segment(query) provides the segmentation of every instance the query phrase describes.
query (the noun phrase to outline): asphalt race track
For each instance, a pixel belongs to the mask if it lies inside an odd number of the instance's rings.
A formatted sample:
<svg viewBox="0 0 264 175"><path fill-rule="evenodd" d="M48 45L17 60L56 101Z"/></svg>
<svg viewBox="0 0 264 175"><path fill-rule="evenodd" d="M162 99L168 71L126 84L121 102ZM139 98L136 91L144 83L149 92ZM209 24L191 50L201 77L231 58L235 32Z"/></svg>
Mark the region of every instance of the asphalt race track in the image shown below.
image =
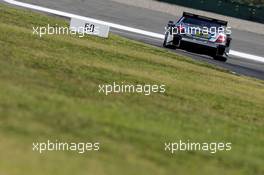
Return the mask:
<svg viewBox="0 0 264 175"><path fill-rule="evenodd" d="M147 9L125 5L108 0L64 0L19 0L19 1L33 4L75 14L115 23L162 34L164 33L164 27L169 20L177 20L179 17ZM207 62L224 68L238 74L259 78L264 80L264 62L259 62L237 57L231 56L226 63L216 61L207 56L188 52L181 50L176 50L177 53L191 57L194 59ZM234 50L263 57L264 55L264 35L257 34L233 29L232 32L232 50ZM111 32L136 40L160 47L162 47L162 40L154 38L115 29L111 29Z"/></svg>

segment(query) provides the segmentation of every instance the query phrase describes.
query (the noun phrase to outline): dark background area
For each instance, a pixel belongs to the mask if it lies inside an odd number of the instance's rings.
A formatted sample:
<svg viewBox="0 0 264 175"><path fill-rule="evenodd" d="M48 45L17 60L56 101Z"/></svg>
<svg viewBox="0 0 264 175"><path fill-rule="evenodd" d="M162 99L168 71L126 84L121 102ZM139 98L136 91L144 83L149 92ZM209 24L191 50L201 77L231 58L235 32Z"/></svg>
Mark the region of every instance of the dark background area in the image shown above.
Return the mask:
<svg viewBox="0 0 264 175"><path fill-rule="evenodd" d="M256 22L263 23L264 23L264 0L183 0L156 0L158 1L165 2L173 4L175 4L195 9L208 11L224 15L238 18Z"/></svg>

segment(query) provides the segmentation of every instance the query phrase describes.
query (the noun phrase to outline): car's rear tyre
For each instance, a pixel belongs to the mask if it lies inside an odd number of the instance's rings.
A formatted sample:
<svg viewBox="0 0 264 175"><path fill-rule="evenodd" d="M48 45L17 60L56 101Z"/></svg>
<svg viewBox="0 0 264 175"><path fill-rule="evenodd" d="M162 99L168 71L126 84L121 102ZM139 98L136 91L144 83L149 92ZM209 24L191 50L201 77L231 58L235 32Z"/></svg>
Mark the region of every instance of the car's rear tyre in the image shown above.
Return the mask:
<svg viewBox="0 0 264 175"><path fill-rule="evenodd" d="M226 62L227 61L227 57L224 56L225 54L226 47L224 46L218 46L213 55L213 57L214 59L219 61Z"/></svg>
<svg viewBox="0 0 264 175"><path fill-rule="evenodd" d="M224 56L214 56L213 58L216 60L223 62L226 62L227 60L228 59Z"/></svg>
<svg viewBox="0 0 264 175"><path fill-rule="evenodd" d="M167 42L169 33L167 32L166 31L165 36L163 44L163 47L168 48Z"/></svg>
<svg viewBox="0 0 264 175"><path fill-rule="evenodd" d="M169 33L168 31L165 35L164 42L163 43L163 47L166 48L172 49L176 49L177 48L173 45L169 44L170 45L167 44L169 35Z"/></svg>
<svg viewBox="0 0 264 175"><path fill-rule="evenodd" d="M181 43L181 37L177 36L174 36L173 41L173 45L177 48L179 48Z"/></svg>

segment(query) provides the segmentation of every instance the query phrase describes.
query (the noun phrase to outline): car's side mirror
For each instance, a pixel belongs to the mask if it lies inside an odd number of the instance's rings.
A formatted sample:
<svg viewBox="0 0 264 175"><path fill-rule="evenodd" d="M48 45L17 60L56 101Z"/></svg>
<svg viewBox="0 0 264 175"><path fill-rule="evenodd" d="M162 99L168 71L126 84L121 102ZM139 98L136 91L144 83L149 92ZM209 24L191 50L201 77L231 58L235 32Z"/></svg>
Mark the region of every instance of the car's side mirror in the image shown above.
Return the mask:
<svg viewBox="0 0 264 175"><path fill-rule="evenodd" d="M174 22L173 21L169 21L168 24L169 27L174 26Z"/></svg>

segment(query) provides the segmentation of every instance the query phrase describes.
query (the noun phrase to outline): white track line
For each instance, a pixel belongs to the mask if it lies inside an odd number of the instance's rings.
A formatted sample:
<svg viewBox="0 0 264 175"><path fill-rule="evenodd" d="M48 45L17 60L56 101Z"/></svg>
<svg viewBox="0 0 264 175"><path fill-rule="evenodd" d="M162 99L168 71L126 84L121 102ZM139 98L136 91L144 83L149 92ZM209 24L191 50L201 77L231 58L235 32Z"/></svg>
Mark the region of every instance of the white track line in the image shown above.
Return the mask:
<svg viewBox="0 0 264 175"><path fill-rule="evenodd" d="M113 23L103 21L92 18L81 16L69 13L56 10L43 7L26 3L20 2L13 0L2 0L4 1L11 4L35 10L49 13L53 14L70 18L75 18L79 19L86 20L93 22L110 26L110 27L126 31L139 34L148 36L156 38L163 39L165 35L138 29L121 25ZM262 57L250 54L232 50L231 49L229 54L235 56L240 57L251 60L262 62L264 62L264 57Z"/></svg>
<svg viewBox="0 0 264 175"><path fill-rule="evenodd" d="M264 62L264 57L262 57L254 55L241 52L232 50L230 50L229 55L231 55L244 58L251 60L262 62Z"/></svg>

